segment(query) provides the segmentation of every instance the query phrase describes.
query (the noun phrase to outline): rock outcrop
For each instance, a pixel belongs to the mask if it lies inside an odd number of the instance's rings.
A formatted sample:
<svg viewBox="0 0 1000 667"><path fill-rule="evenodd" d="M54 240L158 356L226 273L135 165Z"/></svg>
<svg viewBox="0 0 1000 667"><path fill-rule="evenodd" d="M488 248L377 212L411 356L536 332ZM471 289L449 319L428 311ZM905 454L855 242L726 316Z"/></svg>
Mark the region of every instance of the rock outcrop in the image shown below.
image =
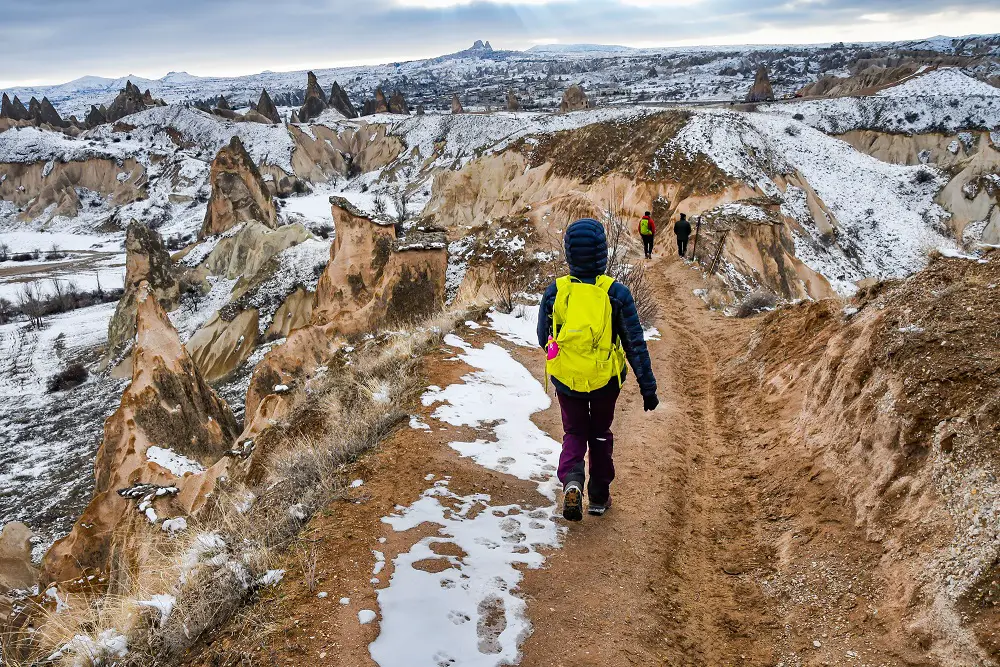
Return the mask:
<svg viewBox="0 0 1000 667"><path fill-rule="evenodd" d="M104 108L99 108L94 105L92 105L90 110L85 118L85 123L88 128L93 128L108 122Z"/></svg>
<svg viewBox="0 0 1000 667"><path fill-rule="evenodd" d="M212 162L210 173L211 195L199 238L220 234L242 221L257 221L273 229L276 225L276 207L259 171L238 137L234 136L228 145L222 148Z"/></svg>
<svg viewBox="0 0 1000 667"><path fill-rule="evenodd" d="M266 89L262 89L262 92L256 107L256 112L273 123L280 123L281 119L275 106Z"/></svg>
<svg viewBox="0 0 1000 667"><path fill-rule="evenodd" d="M27 111L15 95L13 103L5 92L0 101L0 118L5 118L16 121L28 120Z"/></svg>
<svg viewBox="0 0 1000 667"><path fill-rule="evenodd" d="M105 363L115 363L130 347L136 334L136 317L137 301L140 285L146 284L150 292L164 310L173 310L179 303L179 287L170 256L159 233L133 219L128 226L125 239L126 269L124 292L109 323L108 332L108 347L105 357Z"/></svg>
<svg viewBox="0 0 1000 667"><path fill-rule="evenodd" d="M118 409L106 420L104 438L95 460L95 487L92 499L68 535L54 544L43 559L41 579L43 587L53 582L71 582L90 574L127 574L130 566L142 560L151 545L147 532L165 516L191 514L201 508L208 499L206 485L214 486L216 479L195 471L219 463L239 432L230 408L202 378L171 325L148 283L141 283L137 293L136 340L131 384L125 389Z"/></svg>
<svg viewBox="0 0 1000 667"><path fill-rule="evenodd" d="M745 99L746 103L755 103L773 101L775 97L770 82L766 66L762 64L758 67L753 86L748 93Z"/></svg>
<svg viewBox="0 0 1000 667"><path fill-rule="evenodd" d="M339 83L335 81L332 86L329 101L329 106L333 108L347 118L356 118L359 114L351 102L345 90L340 87Z"/></svg>
<svg viewBox="0 0 1000 667"><path fill-rule="evenodd" d="M47 97L43 97L39 107L39 118L40 122L55 127L67 127L69 123L63 120Z"/></svg>
<svg viewBox="0 0 1000 667"><path fill-rule="evenodd" d="M303 105L298 112L299 121L304 123L319 116L327 108L327 104L325 94L320 86L314 73L310 71L307 75L307 87L305 100Z"/></svg>
<svg viewBox="0 0 1000 667"><path fill-rule="evenodd" d="M319 280L313 323L327 326L329 331L348 335L372 330L378 326L418 319L440 308L444 298L444 279L447 266L446 242L443 234L408 234L403 241L397 241L394 226L374 222L340 197L331 197L331 210L337 232L329 263Z"/></svg>
<svg viewBox="0 0 1000 667"><path fill-rule="evenodd" d="M224 95L220 95L217 101L216 105L216 109L231 111L231 107L226 99Z"/></svg>
<svg viewBox="0 0 1000 667"><path fill-rule="evenodd" d="M416 115L420 116L425 115L426 112L424 107L422 104L417 106L415 114Z"/></svg>
<svg viewBox="0 0 1000 667"><path fill-rule="evenodd" d="M36 125L41 123L41 104L34 96L29 100L28 109L28 119L35 123Z"/></svg>
<svg viewBox="0 0 1000 667"><path fill-rule="evenodd" d="M521 110L521 105L519 100L513 89L508 89L506 97L506 107L508 112L516 112Z"/></svg>
<svg viewBox="0 0 1000 667"><path fill-rule="evenodd" d="M107 110L105 114L107 122L114 122L124 117L144 110L154 106L162 106L166 104L161 100L154 99L148 89L144 94L139 88L127 80L125 88L121 90Z"/></svg>
<svg viewBox="0 0 1000 667"><path fill-rule="evenodd" d="M464 113L464 109L457 93L454 93L451 102L451 114L460 114Z"/></svg>
<svg viewBox="0 0 1000 667"><path fill-rule="evenodd" d="M396 90L393 94L388 103L388 108L390 114L410 115L410 111L401 91Z"/></svg>
<svg viewBox="0 0 1000 667"><path fill-rule="evenodd" d="M559 108L561 113L583 110L592 108L590 101L585 92L580 84L574 84L567 88L564 92Z"/></svg>
<svg viewBox="0 0 1000 667"><path fill-rule="evenodd" d="M389 104L382 89L380 87L375 90L375 95L373 100L366 100L363 109L363 115L370 115L382 113L389 113Z"/></svg>
<svg viewBox="0 0 1000 667"><path fill-rule="evenodd" d="M3 526L3 530L0 534L0 593L12 590L27 590L33 587L37 581L38 573L32 563L31 554L31 542L32 532L21 522L9 522Z"/></svg>

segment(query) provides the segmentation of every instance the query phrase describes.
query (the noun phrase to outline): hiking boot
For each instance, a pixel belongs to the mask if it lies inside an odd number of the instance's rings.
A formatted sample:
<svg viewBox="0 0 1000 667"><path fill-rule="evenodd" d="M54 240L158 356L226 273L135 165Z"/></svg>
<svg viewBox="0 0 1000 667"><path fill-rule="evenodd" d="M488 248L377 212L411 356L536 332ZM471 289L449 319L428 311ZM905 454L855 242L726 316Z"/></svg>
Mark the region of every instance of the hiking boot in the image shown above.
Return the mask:
<svg viewBox="0 0 1000 667"><path fill-rule="evenodd" d="M563 517L568 521L581 521L583 517L583 492L580 483L573 481L567 484L564 489L563 506Z"/></svg>
<svg viewBox="0 0 1000 667"><path fill-rule="evenodd" d="M610 496L605 503L600 503L588 502L588 514L595 516L603 516L612 505Z"/></svg>

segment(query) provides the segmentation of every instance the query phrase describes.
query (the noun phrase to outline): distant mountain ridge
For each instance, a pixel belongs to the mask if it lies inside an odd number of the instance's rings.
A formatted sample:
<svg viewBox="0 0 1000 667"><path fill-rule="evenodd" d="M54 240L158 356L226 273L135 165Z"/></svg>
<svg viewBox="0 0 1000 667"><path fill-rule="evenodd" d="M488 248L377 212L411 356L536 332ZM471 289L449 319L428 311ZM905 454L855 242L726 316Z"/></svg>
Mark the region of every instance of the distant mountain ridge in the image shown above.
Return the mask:
<svg viewBox="0 0 1000 667"><path fill-rule="evenodd" d="M504 106L507 90L515 88L529 108L547 108L557 104L562 91L571 83L580 83L589 91L597 89L600 103L699 101L725 101L743 97L760 63L769 68L777 95L789 94L823 75L846 76L849 64L860 59L901 57L913 51L992 59L980 78L1000 77L1000 34L959 37L942 37L893 43L802 45L639 48L616 45L580 44L540 44L523 51L493 49L489 41L477 40L470 48L430 59L314 70L324 89L336 81L358 102L371 97L377 87L402 90L408 101L446 110L454 93L462 95L464 105ZM248 106L265 87L276 98L300 95L304 89L306 71L266 72L234 77L204 77L176 71L154 80L133 76L113 78L86 76L58 85L14 88L3 91L24 101L47 97L63 116L84 116L92 105L108 104L128 81L170 103L203 103L223 94L236 108Z"/></svg>

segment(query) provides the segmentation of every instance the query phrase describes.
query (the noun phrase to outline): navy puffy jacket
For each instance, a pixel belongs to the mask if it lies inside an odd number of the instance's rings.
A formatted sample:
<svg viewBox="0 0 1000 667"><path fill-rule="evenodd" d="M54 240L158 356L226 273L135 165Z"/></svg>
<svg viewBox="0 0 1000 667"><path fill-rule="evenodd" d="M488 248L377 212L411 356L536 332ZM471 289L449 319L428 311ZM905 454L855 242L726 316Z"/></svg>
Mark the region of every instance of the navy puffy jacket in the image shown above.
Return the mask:
<svg viewBox="0 0 1000 667"><path fill-rule="evenodd" d="M657 389L646 344L633 297L628 288L616 281L609 290L612 312L613 335L620 338L628 361L635 374L643 397L655 394ZM607 242L603 226L594 219L582 219L570 224L564 235L565 256L572 276L585 282L593 284L598 276L606 270L608 253ZM544 349L552 330L552 312L557 290L553 282L545 291L539 309L537 332L539 345ZM558 392L569 395L587 395L571 390L557 380L552 378Z"/></svg>

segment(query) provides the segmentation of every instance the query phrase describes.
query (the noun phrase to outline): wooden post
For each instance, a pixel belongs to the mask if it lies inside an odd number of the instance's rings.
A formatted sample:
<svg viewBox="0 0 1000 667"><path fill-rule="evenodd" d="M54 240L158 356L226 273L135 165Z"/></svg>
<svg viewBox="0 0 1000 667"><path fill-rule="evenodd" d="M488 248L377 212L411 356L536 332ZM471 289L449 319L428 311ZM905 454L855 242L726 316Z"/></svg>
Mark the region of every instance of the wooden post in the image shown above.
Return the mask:
<svg viewBox="0 0 1000 667"><path fill-rule="evenodd" d="M700 228L701 224L702 216L698 216L696 224L695 239L692 252L692 261L697 261L697 249L698 241L700 234Z"/></svg>
<svg viewBox="0 0 1000 667"><path fill-rule="evenodd" d="M724 250L724 246L729 229L724 229L720 239L719 246L709 272L709 278L715 274L715 270L718 263Z"/></svg>

